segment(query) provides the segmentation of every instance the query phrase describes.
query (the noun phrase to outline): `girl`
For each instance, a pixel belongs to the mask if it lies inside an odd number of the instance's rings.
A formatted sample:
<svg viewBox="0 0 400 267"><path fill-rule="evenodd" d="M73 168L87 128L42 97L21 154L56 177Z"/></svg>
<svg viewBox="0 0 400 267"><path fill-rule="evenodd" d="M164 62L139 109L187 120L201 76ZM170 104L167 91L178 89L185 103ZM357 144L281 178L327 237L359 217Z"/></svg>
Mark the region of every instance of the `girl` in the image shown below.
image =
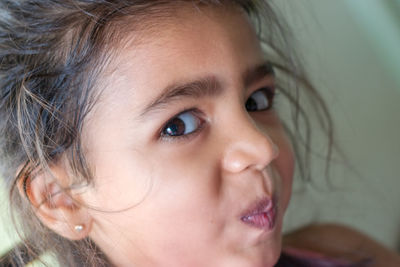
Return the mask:
<svg viewBox="0 0 400 267"><path fill-rule="evenodd" d="M302 113L294 91L280 89L275 72L290 75L307 84L288 47L288 40L268 2L244 0L231 1L29 0L2 0L0 53L2 163L15 214L21 216L18 225L24 243L11 254L9 260L17 267L50 250L62 266L266 266L296 264L300 266L328 266L349 266L366 264L373 255L361 250L361 257L349 259L332 248L316 249L306 242L296 243L308 239L308 231L321 237L321 243L330 242L329 234L365 238L349 229L332 226L309 228L288 237L285 242L292 247L311 249L318 253L303 252L292 248L281 256L281 231L283 216L289 202L295 162L293 149L273 105L278 90L291 99L297 115ZM308 85L303 90L327 119L329 132L329 117L317 93Z"/></svg>

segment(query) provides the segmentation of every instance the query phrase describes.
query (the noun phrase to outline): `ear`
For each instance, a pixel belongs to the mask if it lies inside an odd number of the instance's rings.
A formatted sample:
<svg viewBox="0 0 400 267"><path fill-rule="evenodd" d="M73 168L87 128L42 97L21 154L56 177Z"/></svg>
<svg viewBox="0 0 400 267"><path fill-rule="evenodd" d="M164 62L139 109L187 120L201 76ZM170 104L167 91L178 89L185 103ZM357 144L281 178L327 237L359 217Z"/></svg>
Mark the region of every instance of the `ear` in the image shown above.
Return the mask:
<svg viewBox="0 0 400 267"><path fill-rule="evenodd" d="M25 181L21 179L18 184L19 193L27 198L33 207L37 216L42 223L60 235L68 239L77 240L87 237L92 227L92 219L86 207L80 204L81 202L68 188L70 180L65 169L58 166L50 166L51 173L41 171L33 172L32 176L27 177Z"/></svg>

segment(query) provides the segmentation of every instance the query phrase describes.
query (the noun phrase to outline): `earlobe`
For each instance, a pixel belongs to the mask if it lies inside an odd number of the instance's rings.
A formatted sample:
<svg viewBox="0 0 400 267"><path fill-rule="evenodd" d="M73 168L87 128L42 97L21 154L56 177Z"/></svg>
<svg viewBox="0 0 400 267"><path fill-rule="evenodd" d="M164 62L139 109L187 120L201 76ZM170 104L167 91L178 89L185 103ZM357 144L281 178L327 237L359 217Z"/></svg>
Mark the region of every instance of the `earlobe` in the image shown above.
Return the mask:
<svg viewBox="0 0 400 267"><path fill-rule="evenodd" d="M91 229L92 219L87 209L79 200L74 197L72 192L68 188L68 178L65 171L59 167L53 166L51 169L51 174L39 171L20 180L18 184L19 191L30 203L40 221L49 228L64 237L73 240L81 239L87 237Z"/></svg>

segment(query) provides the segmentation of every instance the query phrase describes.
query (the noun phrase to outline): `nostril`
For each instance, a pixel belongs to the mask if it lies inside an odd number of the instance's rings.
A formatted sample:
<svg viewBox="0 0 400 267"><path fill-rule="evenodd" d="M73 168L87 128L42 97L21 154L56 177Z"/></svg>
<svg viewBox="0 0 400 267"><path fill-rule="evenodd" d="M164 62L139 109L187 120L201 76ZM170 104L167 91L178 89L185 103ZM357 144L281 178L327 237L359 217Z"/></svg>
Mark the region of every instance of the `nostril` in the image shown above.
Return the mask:
<svg viewBox="0 0 400 267"><path fill-rule="evenodd" d="M258 159L254 165L255 169L260 170L260 171L264 169L274 160L279 156L280 151L278 146L268 138L268 140L264 140L264 144L259 144L257 153L258 153Z"/></svg>

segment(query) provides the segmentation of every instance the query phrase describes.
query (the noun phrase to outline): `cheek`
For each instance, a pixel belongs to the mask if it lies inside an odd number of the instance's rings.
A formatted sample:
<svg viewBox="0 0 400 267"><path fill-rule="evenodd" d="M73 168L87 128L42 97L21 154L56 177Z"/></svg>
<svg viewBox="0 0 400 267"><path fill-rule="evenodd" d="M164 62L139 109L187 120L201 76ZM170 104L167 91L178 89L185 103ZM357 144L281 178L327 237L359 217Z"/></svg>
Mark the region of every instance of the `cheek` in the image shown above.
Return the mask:
<svg viewBox="0 0 400 267"><path fill-rule="evenodd" d="M153 184L152 167L140 151L133 151L128 148L120 148L116 144L114 148L104 146L102 149L92 150L98 153L91 153L89 159L94 171L94 187L90 190L86 192L86 201L91 205L102 210L109 211L113 211L124 210L143 201L151 191Z"/></svg>
<svg viewBox="0 0 400 267"><path fill-rule="evenodd" d="M261 113L256 113L254 118L257 123L258 127L267 135L268 135L279 149L279 156L275 159L273 164L277 171L280 179L278 185L280 192L280 200L283 210L286 210L290 200L292 190L292 186L295 162L295 159L292 145L288 138L278 115L273 111L272 111L267 114Z"/></svg>
<svg viewBox="0 0 400 267"><path fill-rule="evenodd" d="M292 189L293 177L294 173L295 159L293 149L291 144L285 134L281 132L278 145L280 150L279 156L276 160L276 167L278 172L281 179L281 193L282 207L286 210L290 200Z"/></svg>

